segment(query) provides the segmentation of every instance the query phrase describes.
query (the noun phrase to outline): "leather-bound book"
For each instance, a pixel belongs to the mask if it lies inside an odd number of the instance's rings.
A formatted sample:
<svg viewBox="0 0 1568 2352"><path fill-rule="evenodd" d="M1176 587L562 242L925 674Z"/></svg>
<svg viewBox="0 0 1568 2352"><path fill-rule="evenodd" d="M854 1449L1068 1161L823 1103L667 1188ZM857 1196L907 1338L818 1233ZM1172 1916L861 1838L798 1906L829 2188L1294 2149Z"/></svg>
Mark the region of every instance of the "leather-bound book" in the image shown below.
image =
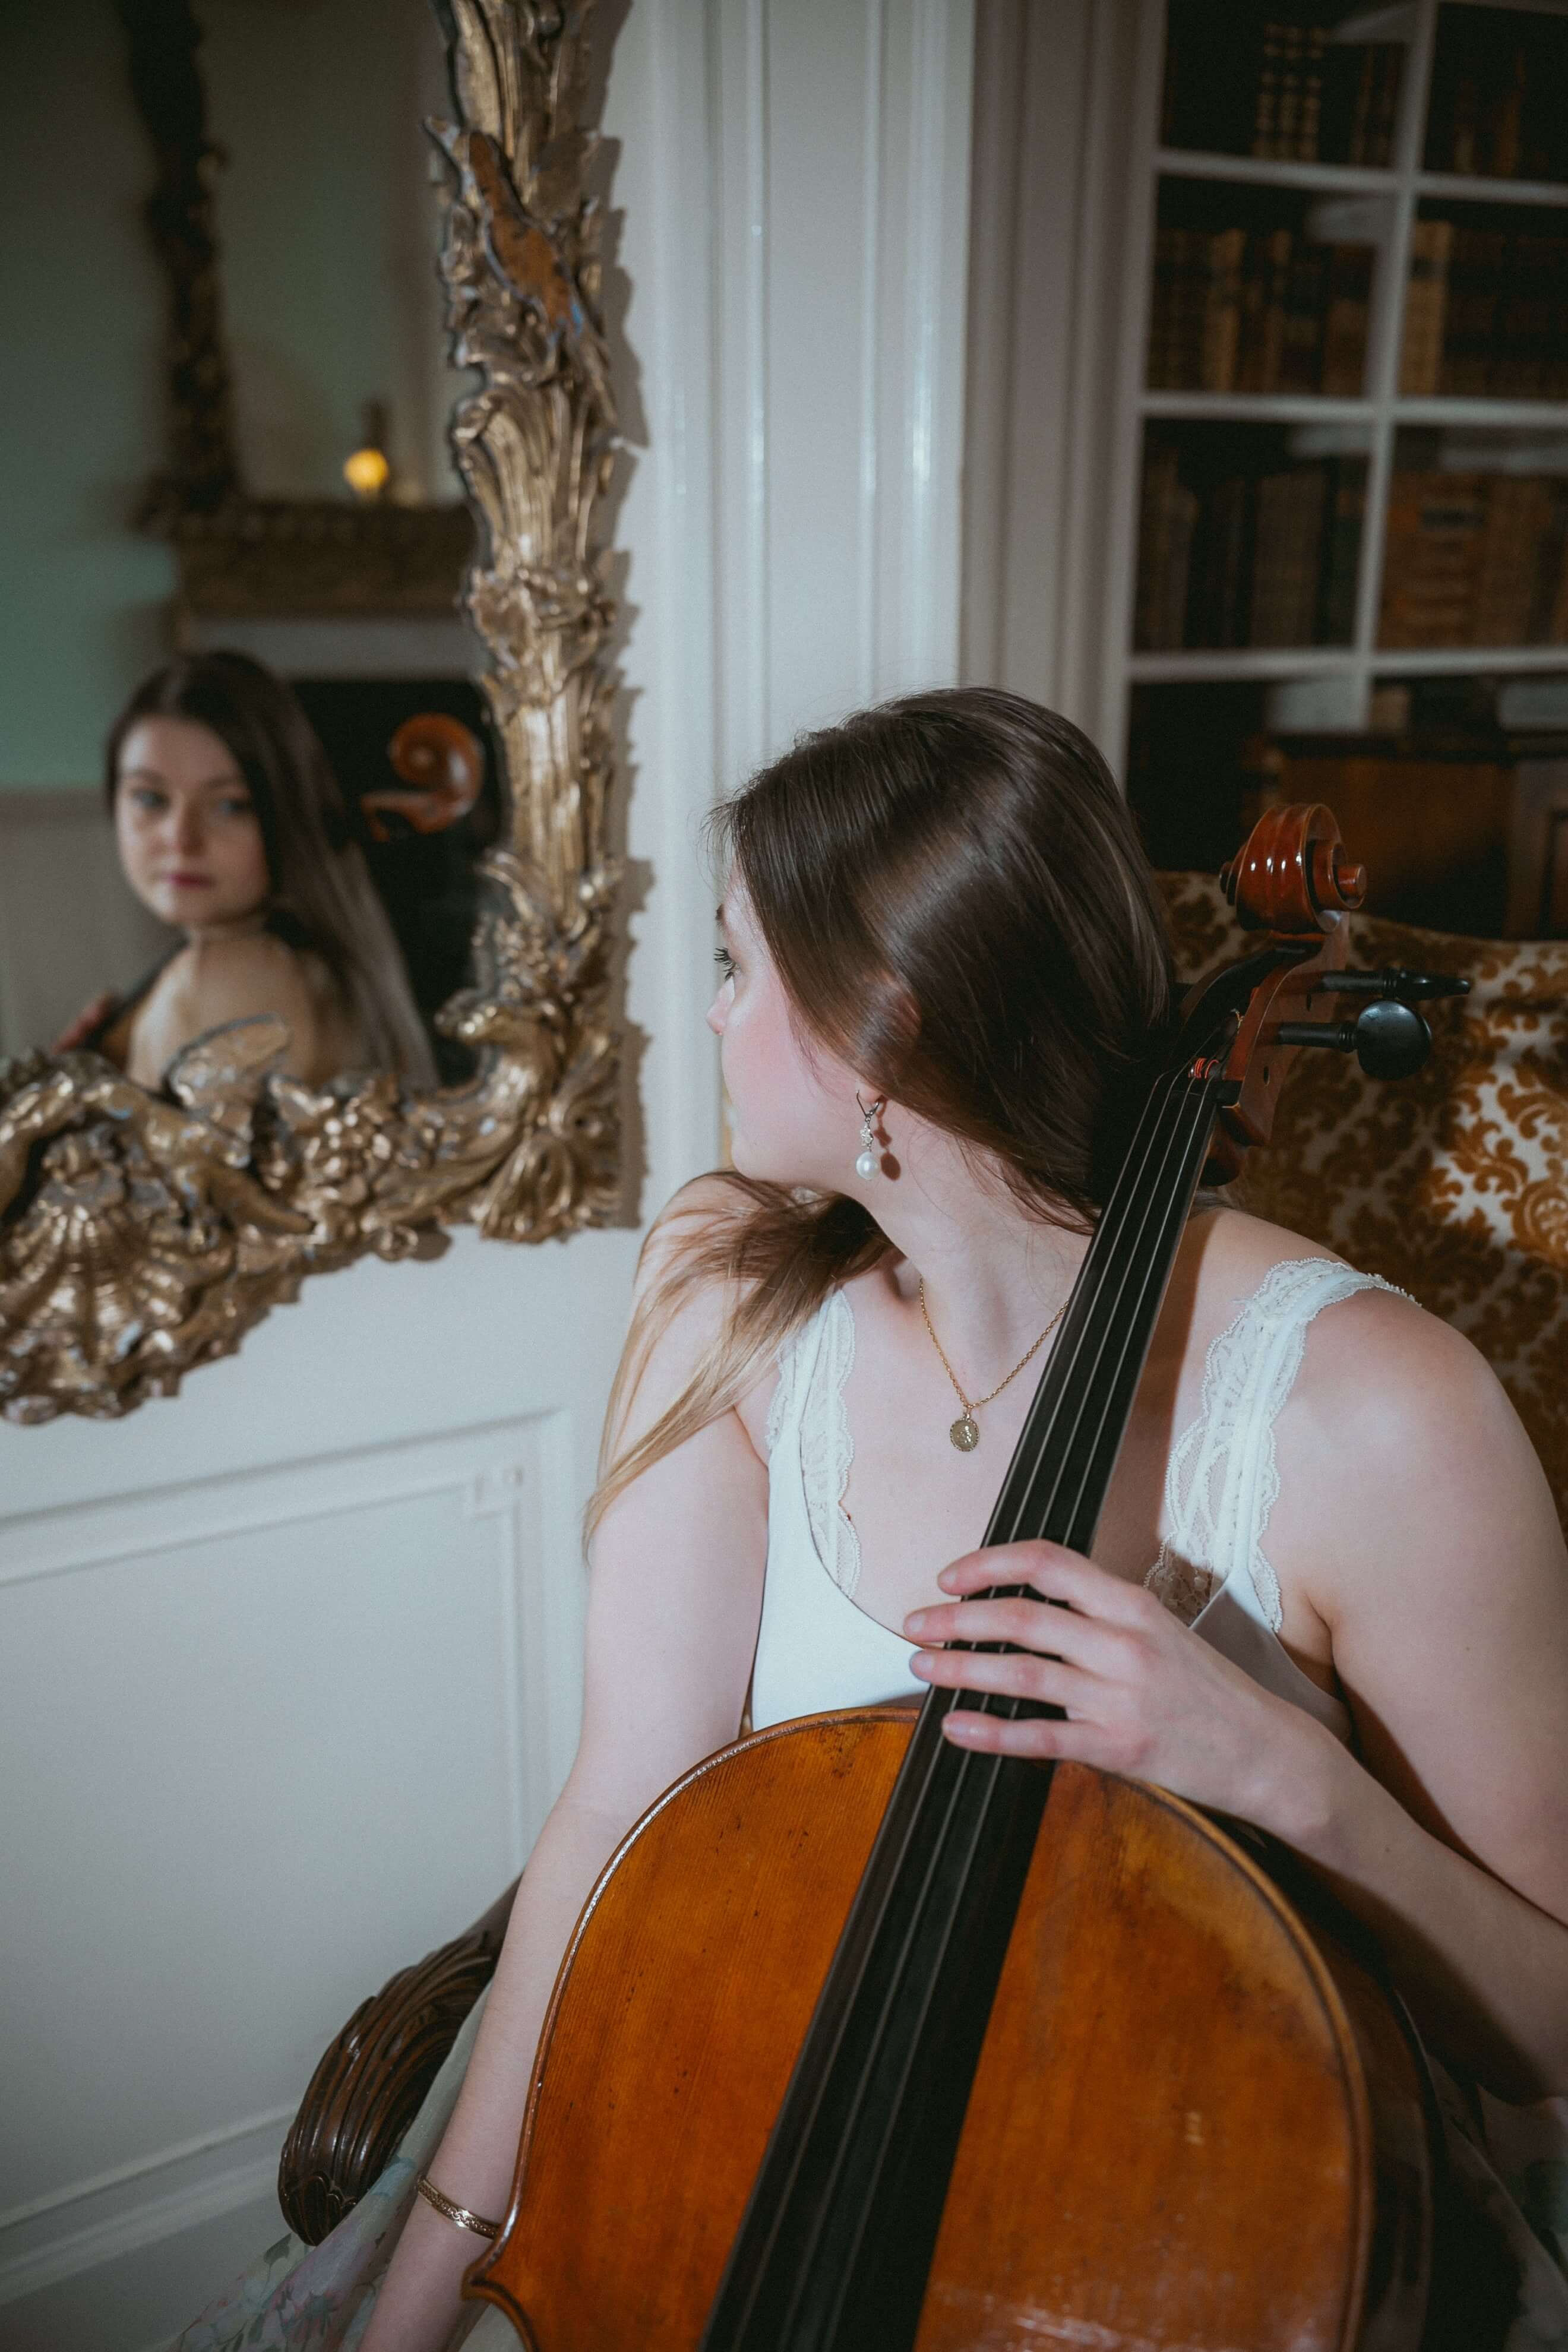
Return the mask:
<svg viewBox="0 0 1568 2352"><path fill-rule="evenodd" d="M1455 235L1451 221L1417 219L1412 224L1408 280L1405 291L1399 385L1402 394L1427 397L1437 393L1442 370L1448 300L1448 276Z"/></svg>
<svg viewBox="0 0 1568 2352"><path fill-rule="evenodd" d="M1337 243L1331 247L1323 333L1321 391L1327 396L1358 399L1363 393L1374 248L1367 245Z"/></svg>

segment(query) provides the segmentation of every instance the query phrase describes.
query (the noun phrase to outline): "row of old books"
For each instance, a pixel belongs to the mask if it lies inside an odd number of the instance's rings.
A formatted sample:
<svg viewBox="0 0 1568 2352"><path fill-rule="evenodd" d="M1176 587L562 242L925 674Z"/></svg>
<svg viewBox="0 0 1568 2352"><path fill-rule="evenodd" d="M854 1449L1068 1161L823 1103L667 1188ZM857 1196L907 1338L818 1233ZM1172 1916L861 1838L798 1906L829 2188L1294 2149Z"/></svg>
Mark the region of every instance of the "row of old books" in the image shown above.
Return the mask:
<svg viewBox="0 0 1568 2352"><path fill-rule="evenodd" d="M1400 43L1345 44L1331 40L1327 26L1237 9L1217 11L1204 0L1175 1L1169 10L1162 139L1168 145L1280 159L1385 168L1391 161L1404 51Z"/></svg>
<svg viewBox="0 0 1568 2352"><path fill-rule="evenodd" d="M1562 99L1568 78L1568 23L1550 15L1448 7L1441 12L1428 110L1426 166L1429 171L1526 180L1568 179L1568 114Z"/></svg>
<svg viewBox="0 0 1568 2352"><path fill-rule="evenodd" d="M1147 380L1152 389L1217 392L1304 393L1358 398L1363 387L1373 249L1365 244L1316 242L1286 228L1205 230L1163 226L1156 232Z"/></svg>
<svg viewBox="0 0 1568 2352"><path fill-rule="evenodd" d="M1204 647L1289 646L1352 642L1366 466L1363 458L1326 458L1264 473L1232 473L1195 487L1182 478L1180 452L1167 442L1150 447L1143 473L1134 625L1134 648L1147 652Z"/></svg>
<svg viewBox="0 0 1568 2352"><path fill-rule="evenodd" d="M1383 647L1512 646L1568 642L1568 477L1408 471L1394 475L1387 517L1379 640Z"/></svg>
<svg viewBox="0 0 1568 2352"><path fill-rule="evenodd" d="M1522 399L1568 397L1568 233L1514 227L1481 227L1430 217L1414 222L1403 327L1400 388L1405 394Z"/></svg>

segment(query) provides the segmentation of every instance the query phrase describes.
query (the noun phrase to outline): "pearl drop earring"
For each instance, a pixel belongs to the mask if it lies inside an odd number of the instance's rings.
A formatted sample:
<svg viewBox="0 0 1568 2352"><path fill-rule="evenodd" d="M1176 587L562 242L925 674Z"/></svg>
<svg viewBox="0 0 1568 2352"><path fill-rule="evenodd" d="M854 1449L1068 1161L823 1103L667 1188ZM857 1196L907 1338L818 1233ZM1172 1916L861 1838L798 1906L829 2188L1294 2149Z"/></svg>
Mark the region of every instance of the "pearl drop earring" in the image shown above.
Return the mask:
<svg viewBox="0 0 1568 2352"><path fill-rule="evenodd" d="M878 1097L868 1110L856 1091L856 1100L862 1113L860 1137L863 1148L855 1163L856 1172L864 1179L879 1173L881 1160L875 1146L873 1122L885 1107L886 1097Z"/></svg>

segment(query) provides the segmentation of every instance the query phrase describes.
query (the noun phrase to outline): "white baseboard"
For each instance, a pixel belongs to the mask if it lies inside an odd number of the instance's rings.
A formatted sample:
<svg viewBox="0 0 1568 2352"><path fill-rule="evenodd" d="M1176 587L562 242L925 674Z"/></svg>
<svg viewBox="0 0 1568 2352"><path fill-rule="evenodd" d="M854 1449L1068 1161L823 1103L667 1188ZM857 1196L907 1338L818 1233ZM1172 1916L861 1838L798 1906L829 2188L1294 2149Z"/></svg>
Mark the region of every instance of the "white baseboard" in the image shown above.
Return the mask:
<svg viewBox="0 0 1568 2352"><path fill-rule="evenodd" d="M197 2315L284 2231L271 2179L258 2198L205 2220L189 2221L176 2233L138 2245L7 2305L0 2314L0 2341L8 2352L167 2352Z"/></svg>
<svg viewBox="0 0 1568 2352"><path fill-rule="evenodd" d="M0 2214L0 2307L260 2200L274 2188L282 2141L294 2112L292 2108L261 2115L75 2185L61 2193Z"/></svg>

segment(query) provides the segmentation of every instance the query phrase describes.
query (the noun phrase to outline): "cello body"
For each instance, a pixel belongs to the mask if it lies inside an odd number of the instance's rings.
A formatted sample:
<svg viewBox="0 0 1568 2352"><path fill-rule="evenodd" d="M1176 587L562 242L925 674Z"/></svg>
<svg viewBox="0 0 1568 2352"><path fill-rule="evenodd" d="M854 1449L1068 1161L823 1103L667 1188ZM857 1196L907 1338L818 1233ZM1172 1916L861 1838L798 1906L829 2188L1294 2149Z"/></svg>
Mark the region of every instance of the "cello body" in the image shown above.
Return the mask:
<svg viewBox="0 0 1568 2352"><path fill-rule="evenodd" d="M917 2352L1399 2352L1420 2339L1430 2258L1431 2145L1418 2051L1368 1959L1294 1908L1249 1852L1196 1809L1162 1791L1075 1764L1056 1767L968 2099L913 2341ZM816 1716L753 1735L697 1766L651 1808L605 1868L567 1952L539 2049L507 2229L467 2290L505 2309L531 2352L693 2352L912 1731L913 1707Z"/></svg>

